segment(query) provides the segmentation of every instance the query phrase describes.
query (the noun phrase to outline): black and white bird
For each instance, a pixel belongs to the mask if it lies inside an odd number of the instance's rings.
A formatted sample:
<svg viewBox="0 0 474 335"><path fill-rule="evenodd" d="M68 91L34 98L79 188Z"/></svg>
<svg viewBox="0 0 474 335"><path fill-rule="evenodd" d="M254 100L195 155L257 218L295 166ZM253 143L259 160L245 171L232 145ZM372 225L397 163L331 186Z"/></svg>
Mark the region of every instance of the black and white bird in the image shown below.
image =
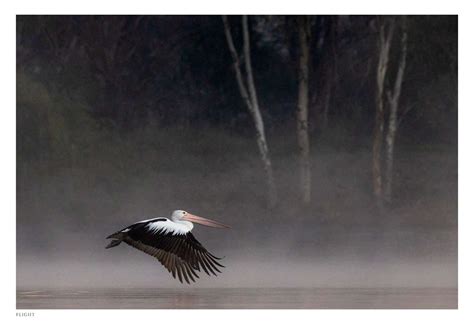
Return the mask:
<svg viewBox="0 0 474 335"><path fill-rule="evenodd" d="M217 275L216 272L221 272L218 267L225 267L218 262L221 259L209 253L193 235L191 231L196 223L215 228L229 228L229 227L215 221L194 215L183 210L175 210L172 214L171 219L160 217L137 222L107 237L107 239L113 239L106 247L106 249L117 246L123 242L152 256L156 257L165 268L171 273L175 279L176 275L182 284L184 279L189 285L190 281L195 282L195 278L199 278L198 273L201 269L207 274Z"/></svg>

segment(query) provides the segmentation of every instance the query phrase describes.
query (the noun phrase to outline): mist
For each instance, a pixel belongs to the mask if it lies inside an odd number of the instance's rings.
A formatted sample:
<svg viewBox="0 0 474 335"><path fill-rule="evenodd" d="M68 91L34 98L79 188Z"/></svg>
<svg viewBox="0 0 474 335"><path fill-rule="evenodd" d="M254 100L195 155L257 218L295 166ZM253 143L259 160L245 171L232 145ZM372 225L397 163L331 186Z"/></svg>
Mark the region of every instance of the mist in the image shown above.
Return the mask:
<svg viewBox="0 0 474 335"><path fill-rule="evenodd" d="M17 231L18 269L17 277L19 287L148 286L154 285L176 287L180 286L155 259L125 245L105 251L106 236L137 221L158 216L170 216L173 209L185 209L220 221L232 227L228 230L218 230L197 226L193 233L213 254L224 257L225 270L216 278L201 277L196 286L250 287L309 286L457 286L457 213L456 154L449 152L433 153L405 152L400 169L410 173L404 179L404 188L410 190L400 196L394 209L384 214L378 213L364 184L370 182L364 166L370 159L370 152L338 152L330 149L314 153L314 206L306 208L298 203L298 196L291 186L295 183L296 159L284 151L275 153L277 178L281 197L277 207L272 209L266 207L260 166L253 139L193 130L191 135L201 139L189 149L182 149L187 143L179 143L184 131L176 130L159 136L177 138L170 146L146 160L126 160L128 165L115 172L111 169L104 175L100 166L104 157L99 155L82 170L66 170L64 175L25 179L26 189L19 192L18 227ZM118 158L106 158L115 165L121 163ZM113 148L123 154L122 148Z"/></svg>

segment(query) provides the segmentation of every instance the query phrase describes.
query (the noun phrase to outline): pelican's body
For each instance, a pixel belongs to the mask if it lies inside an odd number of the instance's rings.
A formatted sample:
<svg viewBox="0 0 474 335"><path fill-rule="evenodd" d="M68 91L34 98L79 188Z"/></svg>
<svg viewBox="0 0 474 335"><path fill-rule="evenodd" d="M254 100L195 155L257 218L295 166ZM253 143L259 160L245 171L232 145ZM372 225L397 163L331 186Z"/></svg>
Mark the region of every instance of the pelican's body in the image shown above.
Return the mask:
<svg viewBox="0 0 474 335"><path fill-rule="evenodd" d="M229 228L217 222L194 215L181 210L177 210L173 212L171 219L160 217L137 222L107 237L113 239L106 248L112 248L124 242L144 252L157 258L172 274L175 279L178 275L178 279L183 283L183 279L188 283L199 277L197 273L201 268L209 275L220 271L217 267L224 267L218 262L219 258L211 254L196 240L191 231L194 227L193 222L217 228Z"/></svg>

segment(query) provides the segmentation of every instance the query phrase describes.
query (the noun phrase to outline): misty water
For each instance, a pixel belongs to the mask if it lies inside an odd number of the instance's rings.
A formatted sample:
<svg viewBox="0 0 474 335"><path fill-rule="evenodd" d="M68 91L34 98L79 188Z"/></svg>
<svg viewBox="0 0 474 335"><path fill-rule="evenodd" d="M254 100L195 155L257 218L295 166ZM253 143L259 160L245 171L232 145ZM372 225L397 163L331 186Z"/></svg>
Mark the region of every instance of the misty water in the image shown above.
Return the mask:
<svg viewBox="0 0 474 335"><path fill-rule="evenodd" d="M397 198L397 206L382 215L373 209L370 191L363 186L371 181L363 168L370 156L368 152L340 153L316 153L319 162L314 169L314 207L302 208L292 186L298 177L291 173L296 162L284 155L276 163L281 191L281 204L272 210L265 206L263 189L259 187L261 170L255 155L222 153L218 166L182 150L166 162L156 174L143 173L136 178L131 172L126 172L122 183L103 183L92 178L100 167L95 165L83 171L65 171L54 176L34 177L35 182L20 189L17 235L17 308L317 308L457 308L457 194L456 155L446 152L426 154L407 152L399 160L399 173L404 182L403 197ZM224 222L233 227L227 231L196 226L192 233L210 252L224 258L222 262L226 267L218 277L202 275L194 285L180 284L153 258L126 245L105 250L107 235L140 219L170 214L177 207ZM183 160L193 168L176 169ZM241 143L249 145L253 143L250 139Z"/></svg>
<svg viewBox="0 0 474 335"><path fill-rule="evenodd" d="M300 309L327 308L331 309L386 308L457 308L457 289L449 288L278 288L233 288L179 289L143 288L141 289L92 289L18 290L17 295L17 308L24 309L82 309L86 308L103 309L191 309L260 309Z"/></svg>

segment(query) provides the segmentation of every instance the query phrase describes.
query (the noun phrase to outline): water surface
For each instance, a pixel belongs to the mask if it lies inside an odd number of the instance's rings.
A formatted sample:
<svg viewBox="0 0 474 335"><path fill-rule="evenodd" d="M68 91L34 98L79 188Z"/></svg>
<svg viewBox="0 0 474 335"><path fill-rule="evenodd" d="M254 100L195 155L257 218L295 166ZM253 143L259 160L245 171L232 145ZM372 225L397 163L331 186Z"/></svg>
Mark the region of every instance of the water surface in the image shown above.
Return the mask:
<svg viewBox="0 0 474 335"><path fill-rule="evenodd" d="M448 309L457 308L457 288L451 288L199 288L195 289L191 288L176 289L170 288L148 288L114 289L61 289L35 290L21 289L17 290L17 309L24 309L332 309L399 308Z"/></svg>

